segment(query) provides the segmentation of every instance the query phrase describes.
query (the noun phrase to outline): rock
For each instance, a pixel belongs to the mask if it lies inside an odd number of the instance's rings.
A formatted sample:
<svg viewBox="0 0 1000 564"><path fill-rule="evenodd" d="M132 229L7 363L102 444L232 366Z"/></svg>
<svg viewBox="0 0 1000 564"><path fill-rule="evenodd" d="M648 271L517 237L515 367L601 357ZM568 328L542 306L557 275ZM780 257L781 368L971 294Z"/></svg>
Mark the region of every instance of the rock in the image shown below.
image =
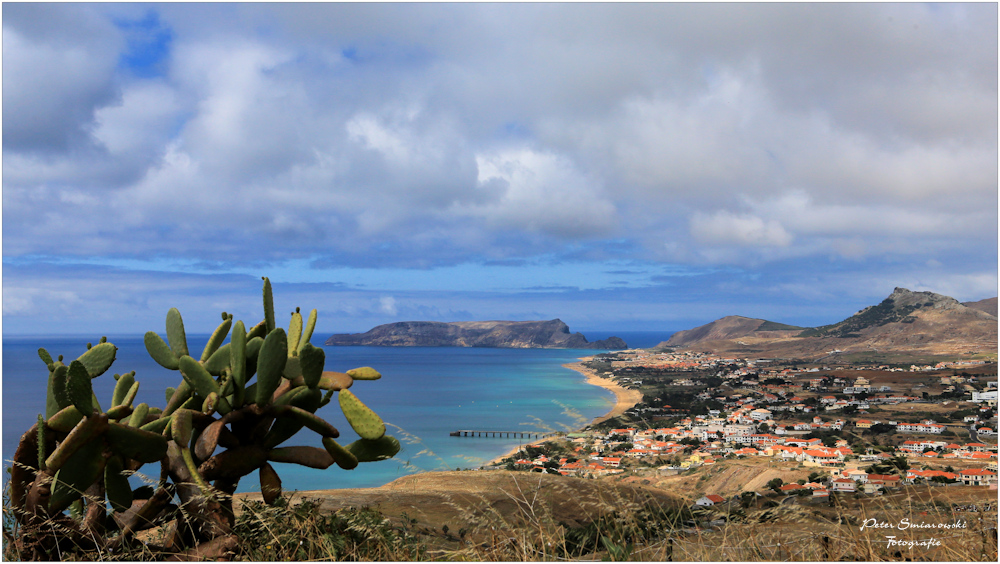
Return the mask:
<svg viewBox="0 0 1000 564"><path fill-rule="evenodd" d="M324 343L329 346L412 346L457 347L525 348L568 348L618 350L627 348L626 342L616 336L591 343L580 333L570 333L567 325L558 319L548 321L518 321L442 322L417 321L393 323L379 326L360 334L338 334L332 336Z"/></svg>

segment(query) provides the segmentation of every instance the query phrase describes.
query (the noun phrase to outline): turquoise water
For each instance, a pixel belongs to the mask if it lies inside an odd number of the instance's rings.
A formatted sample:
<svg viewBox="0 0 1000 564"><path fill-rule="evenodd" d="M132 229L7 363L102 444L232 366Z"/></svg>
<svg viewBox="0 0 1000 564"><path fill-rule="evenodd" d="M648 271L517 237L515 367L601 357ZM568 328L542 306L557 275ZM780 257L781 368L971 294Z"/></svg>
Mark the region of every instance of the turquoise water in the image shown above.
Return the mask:
<svg viewBox="0 0 1000 564"><path fill-rule="evenodd" d="M612 409L615 396L606 390L586 384L583 376L560 365L600 351L560 349L326 347L326 369L343 371L360 366L373 366L384 375L380 381L357 381L351 390L386 421L390 433L400 439L404 449L393 460L364 464L349 472L334 467L322 471L286 464L275 464L286 490L301 490L379 486L404 475L420 471L478 467L522 443L519 439L451 437L448 433L460 429L477 429L522 431L567 430L579 427ZM37 348L44 347L55 357L60 354L71 360L86 351L86 339L78 337L3 337L3 458L7 466L20 436L44 410L47 370L37 355ZM108 336L120 348L111 371L93 381L98 398L106 408L114 385L113 373L135 370L140 388L136 403L164 406L164 388L180 383L180 373L163 369L148 357L140 336ZM357 438L333 401L317 413L340 430L342 444ZM649 346L666 339L660 334L635 334L623 337L632 346ZM285 444L321 446L316 434L303 432ZM253 474L241 480L240 491L260 490ZM191 350L201 350L208 336L188 335ZM140 471L158 475L158 467L149 464Z"/></svg>

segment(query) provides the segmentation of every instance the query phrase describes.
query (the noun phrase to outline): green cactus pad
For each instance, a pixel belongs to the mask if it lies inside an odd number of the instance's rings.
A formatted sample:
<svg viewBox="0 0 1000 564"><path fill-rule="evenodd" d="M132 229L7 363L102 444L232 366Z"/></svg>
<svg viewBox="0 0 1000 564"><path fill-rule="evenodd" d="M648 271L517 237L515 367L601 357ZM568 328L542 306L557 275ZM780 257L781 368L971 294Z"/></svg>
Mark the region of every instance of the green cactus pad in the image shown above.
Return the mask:
<svg viewBox="0 0 1000 564"><path fill-rule="evenodd" d="M51 429L55 431L67 433L71 431L84 417L82 413L73 405L69 405L50 417L49 417L45 424Z"/></svg>
<svg viewBox="0 0 1000 564"><path fill-rule="evenodd" d="M326 450L307 446L294 446L288 447L275 448L268 452L268 460L273 462L290 463L299 464L299 465L322 470L327 468L334 463L334 458Z"/></svg>
<svg viewBox="0 0 1000 564"><path fill-rule="evenodd" d="M328 437L323 437L322 442L327 451L333 458L337 465L346 470L351 470L358 466L359 461L353 453L342 446L332 438Z"/></svg>
<svg viewBox="0 0 1000 564"><path fill-rule="evenodd" d="M359 462L372 462L391 458L400 451L401 447L399 441L390 435L386 435L376 440L360 439L347 445L346 449L354 455Z"/></svg>
<svg viewBox="0 0 1000 564"><path fill-rule="evenodd" d="M305 345L310 344L310 340L315 328L317 317L317 309L312 309L306 322L299 342L298 349L301 352Z"/></svg>
<svg viewBox="0 0 1000 564"><path fill-rule="evenodd" d="M41 359L46 365L53 364L53 360L51 356L45 348L38 348L38 354Z"/></svg>
<svg viewBox="0 0 1000 564"><path fill-rule="evenodd" d="M264 448L274 448L296 434L305 424L293 417L279 417L263 439ZM304 387L300 387L291 390L279 398L283 403L275 405L292 405L312 414L317 409L320 399L321 392Z"/></svg>
<svg viewBox="0 0 1000 564"><path fill-rule="evenodd" d="M248 342L256 338L262 339L267 336L268 331L267 327L266 320L262 320L257 324L250 329L247 333L247 340Z"/></svg>
<svg viewBox="0 0 1000 564"><path fill-rule="evenodd" d="M153 360L163 367L172 370L178 370L178 356L173 352L168 344L156 332L150 331L144 335L144 342L147 352Z"/></svg>
<svg viewBox="0 0 1000 564"><path fill-rule="evenodd" d="M106 414L110 420L120 420L131 415L133 410L130 404L122 404L109 409ZM132 386L136 387L138 383Z"/></svg>
<svg viewBox="0 0 1000 564"><path fill-rule="evenodd" d="M133 498L132 491L127 478L123 473L124 468L122 460L119 456L112 456L107 461L104 471L104 477L105 487L108 499L114 511L123 512L131 508Z"/></svg>
<svg viewBox="0 0 1000 564"><path fill-rule="evenodd" d="M114 422L110 422L107 431L108 443L113 451L127 459L133 459L145 463L155 462L166 456L167 448L167 439L160 434L124 425Z"/></svg>
<svg viewBox="0 0 1000 564"><path fill-rule="evenodd" d="M129 389L124 398L122 402L122 406L130 406L135 399L137 395L139 387L139 382L135 381Z"/></svg>
<svg viewBox="0 0 1000 564"><path fill-rule="evenodd" d="M233 382L233 390L234 402L237 407L242 406L244 402L244 395L247 379L246 355L247 343L245 327L241 320L235 323L232 330L232 335L230 345L230 358L231 378Z"/></svg>
<svg viewBox="0 0 1000 564"><path fill-rule="evenodd" d="M149 413L149 406L145 403L140 403L133 411L128 422L128 426L136 428L140 428L145 422L146 417Z"/></svg>
<svg viewBox="0 0 1000 564"><path fill-rule="evenodd" d="M46 436L47 435L46 431L47 427L44 416L38 413L37 420L35 427L36 429L36 438L37 452L38 468L45 471L45 461L47 457L46 450L47 443Z"/></svg>
<svg viewBox="0 0 1000 564"><path fill-rule="evenodd" d="M193 430L192 425L192 411L188 409L180 409L172 415L171 431L172 437L175 443L183 449L187 448L191 440Z"/></svg>
<svg viewBox="0 0 1000 564"><path fill-rule="evenodd" d="M292 380L301 377L301 364L298 356L289 356L286 360L282 375L285 379Z"/></svg>
<svg viewBox="0 0 1000 564"><path fill-rule="evenodd" d="M92 379L99 376L108 370L115 360L117 347L110 343L104 342L92 347L76 360L83 364Z"/></svg>
<svg viewBox="0 0 1000 564"><path fill-rule="evenodd" d="M307 387L316 388L319 384L322 377L325 362L325 351L308 343L300 350L298 358L301 374Z"/></svg>
<svg viewBox="0 0 1000 564"><path fill-rule="evenodd" d="M273 331L276 327L274 311L272 290L271 283L267 277L263 277L263 303L266 327L268 334Z"/></svg>
<svg viewBox="0 0 1000 564"><path fill-rule="evenodd" d="M94 412L95 408L93 400L93 393L90 376L82 362L78 360L73 360L69 367L66 382L66 394L71 403L76 406L79 411L85 415L89 415Z"/></svg>
<svg viewBox="0 0 1000 564"><path fill-rule="evenodd" d="M172 415L175 411L187 402L194 392L193 390L186 380L182 379L175 391L169 398L163 412L164 416Z"/></svg>
<svg viewBox="0 0 1000 564"><path fill-rule="evenodd" d="M57 513L66 509L84 493L100 476L104 469L105 459L102 455L104 447L103 441L94 440L82 445L55 474L49 501L49 512Z"/></svg>
<svg viewBox="0 0 1000 564"><path fill-rule="evenodd" d="M231 344L227 343L216 350L204 364L205 369L212 375L215 376L221 375L223 371L231 366Z"/></svg>
<svg viewBox="0 0 1000 564"><path fill-rule="evenodd" d="M224 341L229 332L232 322L231 315L221 323L213 333L207 342L200 360L205 362L217 351Z"/></svg>
<svg viewBox="0 0 1000 564"><path fill-rule="evenodd" d="M268 463L264 463L259 470L259 474L262 497L265 503L272 506L278 498L280 498L282 491L280 478L274 469Z"/></svg>
<svg viewBox="0 0 1000 564"><path fill-rule="evenodd" d="M68 367L60 363L53 365L54 370L50 371L46 401L46 416L51 417L61 410L72 404L66 392L66 381L68 373Z"/></svg>
<svg viewBox="0 0 1000 564"><path fill-rule="evenodd" d="M288 355L291 356L298 351L303 329L303 320L301 315L298 311L291 313L291 318L287 335L287 345Z"/></svg>
<svg viewBox="0 0 1000 564"><path fill-rule="evenodd" d="M256 404L265 407L269 402L273 393L281 383L282 374L287 358L287 338L283 329L277 328L269 332L262 345L257 359L257 377Z"/></svg>
<svg viewBox="0 0 1000 564"><path fill-rule="evenodd" d="M198 394L206 398L212 392L218 393L221 392L217 382L199 362L189 356L184 356L179 359L180 371L184 379L193 390Z"/></svg>
<svg viewBox="0 0 1000 564"><path fill-rule="evenodd" d="M63 467L68 460L73 457L74 453L89 443L103 441L96 441L100 435L106 431L109 425L107 417L102 415L92 415L81 420L59 444L46 460L46 467L52 470L58 470Z"/></svg>
<svg viewBox="0 0 1000 564"><path fill-rule="evenodd" d="M139 427L142 430L151 432L161 434L168 428L172 422L172 417L164 416L153 421L144 424Z"/></svg>
<svg viewBox="0 0 1000 564"><path fill-rule="evenodd" d="M339 431L326 421L314 414L301 408L290 405L275 406L275 414L279 416L289 415L297 420L311 430L319 434L323 437L339 437Z"/></svg>
<svg viewBox="0 0 1000 564"><path fill-rule="evenodd" d="M179 358L185 355L189 355L189 351L182 316L177 308L171 308L168 312L166 318L166 331L171 351Z"/></svg>
<svg viewBox="0 0 1000 564"><path fill-rule="evenodd" d="M131 403L124 401L132 385L136 383L133 374L129 373L121 376L116 383L112 396L111 406L115 407L124 403Z"/></svg>
<svg viewBox="0 0 1000 564"><path fill-rule="evenodd" d="M306 400L306 396L312 397L312 391L308 388L304 386L299 386L291 388L273 400L273 405L277 406L282 405L302 405Z"/></svg>
<svg viewBox="0 0 1000 564"><path fill-rule="evenodd" d="M341 409L354 430L364 439L373 440L379 439L385 434L386 428L380 417L363 403L349 390L342 390L339 394L339 401Z"/></svg>
<svg viewBox="0 0 1000 564"><path fill-rule="evenodd" d="M370 367L361 367L353 369L347 371L347 374L355 380L377 380L381 378L381 374L372 368Z"/></svg>

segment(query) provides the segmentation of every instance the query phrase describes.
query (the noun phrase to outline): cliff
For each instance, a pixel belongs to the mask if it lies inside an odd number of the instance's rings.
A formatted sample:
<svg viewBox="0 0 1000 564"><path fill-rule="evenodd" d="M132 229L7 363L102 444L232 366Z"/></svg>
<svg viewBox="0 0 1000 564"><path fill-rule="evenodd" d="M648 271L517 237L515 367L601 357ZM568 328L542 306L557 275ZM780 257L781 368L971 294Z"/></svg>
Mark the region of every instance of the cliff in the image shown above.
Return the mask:
<svg viewBox="0 0 1000 564"><path fill-rule="evenodd" d="M329 346L405 346L460 347L525 348L566 348L619 350L627 348L626 342L616 336L591 343L580 333L570 333L568 326L559 319L547 321L492 321L470 322L440 322L418 321L400 322L381 325L361 334L335 334L324 343Z"/></svg>

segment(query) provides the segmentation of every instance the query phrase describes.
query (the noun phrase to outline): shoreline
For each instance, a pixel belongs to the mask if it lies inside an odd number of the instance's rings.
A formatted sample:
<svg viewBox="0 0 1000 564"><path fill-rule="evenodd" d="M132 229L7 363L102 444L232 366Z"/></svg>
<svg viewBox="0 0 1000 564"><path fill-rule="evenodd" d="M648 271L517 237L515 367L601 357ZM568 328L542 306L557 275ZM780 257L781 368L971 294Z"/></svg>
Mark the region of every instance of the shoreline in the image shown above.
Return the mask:
<svg viewBox="0 0 1000 564"><path fill-rule="evenodd" d="M643 397L641 391L624 388L610 379L598 376L596 372L584 366L583 362L593 359L593 356L580 358L577 362L563 364L562 367L578 372L584 376L587 384L597 386L611 391L615 396L616 402L613 408L607 413L594 419L584 427L597 424L622 414L642 401ZM527 443L491 460L486 466L493 466L499 464L503 459L511 456L529 445L537 445L550 439L544 438Z"/></svg>

